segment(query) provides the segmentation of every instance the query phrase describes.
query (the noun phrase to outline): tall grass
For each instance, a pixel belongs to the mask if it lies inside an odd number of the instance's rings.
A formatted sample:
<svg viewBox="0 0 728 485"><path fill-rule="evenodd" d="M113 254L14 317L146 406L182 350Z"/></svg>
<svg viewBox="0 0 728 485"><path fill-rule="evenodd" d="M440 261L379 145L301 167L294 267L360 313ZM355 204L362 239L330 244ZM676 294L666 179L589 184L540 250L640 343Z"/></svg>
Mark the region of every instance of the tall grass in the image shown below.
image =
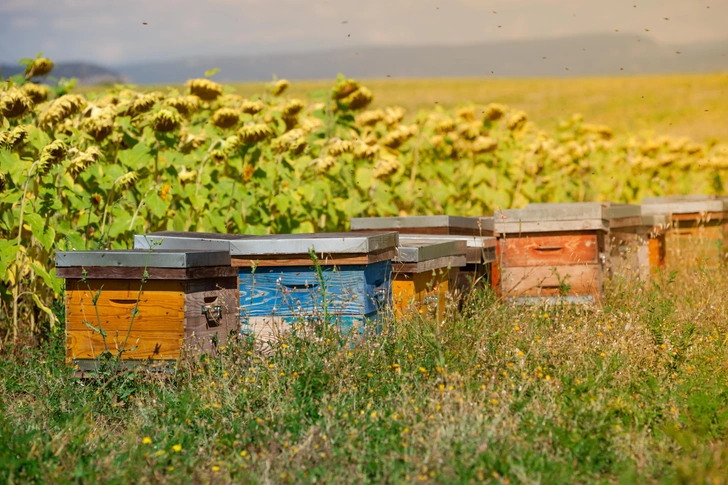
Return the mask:
<svg viewBox="0 0 728 485"><path fill-rule="evenodd" d="M174 375L167 378L142 371L106 375L94 381L76 381L63 363L64 343L59 335L39 349L6 349L0 363L0 479L18 482L103 482L287 483L291 482L596 483L727 483L728 455L728 304L724 296L728 287L725 271L698 269L656 275L651 284L617 279L608 282L604 307L514 307L498 302L488 290L471 296L458 313L452 309L442 322L417 318L386 324L383 332L352 345L342 345L335 334L324 334L315 341L290 336L279 341L268 358L258 355L251 342L235 342L213 357L183 359Z"/></svg>

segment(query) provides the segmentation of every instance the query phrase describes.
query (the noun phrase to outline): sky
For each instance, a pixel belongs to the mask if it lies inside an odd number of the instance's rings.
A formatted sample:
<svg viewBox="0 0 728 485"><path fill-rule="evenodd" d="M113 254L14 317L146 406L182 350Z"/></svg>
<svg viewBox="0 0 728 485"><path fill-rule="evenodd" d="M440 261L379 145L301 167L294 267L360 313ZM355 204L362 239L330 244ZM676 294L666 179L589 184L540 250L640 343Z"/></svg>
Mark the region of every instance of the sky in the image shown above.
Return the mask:
<svg viewBox="0 0 728 485"><path fill-rule="evenodd" d="M618 35L642 34L662 43L677 44L728 41L728 0L284 0L0 0L0 63L14 63L22 57L34 57L39 51L56 61L89 61L111 66L165 59L220 55L257 55L274 52L293 52L367 45L405 45L460 44L603 33Z"/></svg>

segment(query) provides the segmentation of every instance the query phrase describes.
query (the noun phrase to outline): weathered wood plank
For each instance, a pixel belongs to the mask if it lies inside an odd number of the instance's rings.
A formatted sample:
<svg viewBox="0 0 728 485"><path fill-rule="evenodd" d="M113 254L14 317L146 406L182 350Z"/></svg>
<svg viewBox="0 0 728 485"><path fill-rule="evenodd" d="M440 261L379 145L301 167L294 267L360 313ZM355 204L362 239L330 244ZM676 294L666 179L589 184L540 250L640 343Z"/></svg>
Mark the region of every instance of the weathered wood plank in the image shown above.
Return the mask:
<svg viewBox="0 0 728 485"><path fill-rule="evenodd" d="M441 320L444 316L451 281L456 281L458 269L454 269L411 274L405 273L396 274L393 278L392 286L393 290L393 306L397 317L402 318L411 312L418 312L425 315L434 316Z"/></svg>
<svg viewBox="0 0 728 485"><path fill-rule="evenodd" d="M453 268L465 266L467 263L467 259L465 255L452 256L444 257L423 261L416 263L395 263L391 266L394 274L404 273L408 273L412 274L417 273L431 272L431 271L443 268Z"/></svg>
<svg viewBox="0 0 728 485"><path fill-rule="evenodd" d="M174 333L166 331L133 331L124 347L126 332L109 334L106 339L108 348L112 355L116 355L120 349L127 349L122 355L122 359L149 359L158 360L179 359L184 339L180 324L180 329ZM104 345L102 336L96 332L87 329L83 331L67 331L66 337L67 349L67 358L70 363L75 359L92 359L97 358L104 352Z"/></svg>
<svg viewBox="0 0 728 485"><path fill-rule="evenodd" d="M608 231L609 227L605 220L576 220L574 221L552 221L530 222L506 222L497 221L484 227L484 235L494 235L499 237L505 235L539 233L553 233L579 231Z"/></svg>
<svg viewBox="0 0 728 485"><path fill-rule="evenodd" d="M538 266L501 268L501 290L502 296L549 296L558 295L562 293L569 295L601 294L602 284L602 275L601 264L584 264L552 267Z"/></svg>
<svg viewBox="0 0 728 485"><path fill-rule="evenodd" d="M310 314L323 309L322 293L317 274L310 267L296 267L264 268L258 267L253 271L247 268L241 268L239 276L240 304L244 315L249 316L291 315ZM323 273L329 312L344 315L362 315L378 311L382 298L384 303L391 301L391 263L387 260L370 265L333 267L325 267Z"/></svg>
<svg viewBox="0 0 728 485"><path fill-rule="evenodd" d="M239 295L236 277L222 279L210 280L197 280L186 283L185 304L185 345L200 352L208 352L214 349L216 345L225 345L231 333L239 331ZM202 306L213 309L210 319L202 314ZM214 309L218 305L221 309L221 318L217 320Z"/></svg>
<svg viewBox="0 0 728 485"><path fill-rule="evenodd" d="M71 279L95 279L136 280L141 281L144 275L144 268L128 267L65 267L56 269L56 277ZM223 278L237 275L237 269L230 267L196 267L187 269L165 268L147 268L149 280L176 280L181 281L204 278Z"/></svg>
<svg viewBox="0 0 728 485"><path fill-rule="evenodd" d="M501 263L502 267L525 266L553 266L586 263L597 263L599 256L599 248L597 236L593 234L571 234L569 235L529 236L517 238L504 238L501 242Z"/></svg>
<svg viewBox="0 0 728 485"><path fill-rule="evenodd" d="M350 254L318 255L320 266L366 265L394 259L396 255L396 249L385 249L387 250L377 251L367 254ZM261 257L257 256L253 259L239 256L234 256L231 258L233 267L257 267L312 266L313 264L310 258L306 255L276 255Z"/></svg>
<svg viewBox="0 0 728 485"><path fill-rule="evenodd" d="M89 280L87 285L79 280L69 280L67 284L66 297L67 358L95 358L104 350L103 337L86 325L84 321L99 329L99 321L92 301L97 291L101 290L96 303L101 321L100 325L107 335L107 345L114 354L122 347L128 331L127 349L137 347L132 351L122 353L124 358L151 358L156 359L177 358L181 347L181 340L184 335L184 290L181 283L173 281L150 281L144 284L138 307L138 313L132 324L132 313L139 293L140 281Z"/></svg>

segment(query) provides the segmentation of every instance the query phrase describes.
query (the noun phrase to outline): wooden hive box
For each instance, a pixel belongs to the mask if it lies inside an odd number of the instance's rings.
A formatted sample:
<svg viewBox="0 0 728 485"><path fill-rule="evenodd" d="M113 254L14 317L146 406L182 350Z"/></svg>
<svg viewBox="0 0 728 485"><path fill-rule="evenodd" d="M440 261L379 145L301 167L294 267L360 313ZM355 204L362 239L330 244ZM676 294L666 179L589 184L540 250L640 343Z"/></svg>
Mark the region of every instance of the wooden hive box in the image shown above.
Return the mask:
<svg viewBox="0 0 728 485"><path fill-rule="evenodd" d="M221 251L153 250L92 251L57 252L56 257L57 276L66 279L66 321L67 361L83 372L97 370L100 356L108 351L113 356L119 356L128 366L148 362L162 369L174 364L181 355L183 348L195 352L209 352L217 346L225 344L231 332L238 330L236 270L230 266L230 253ZM145 269L149 278L143 283Z"/></svg>
<svg viewBox="0 0 728 485"><path fill-rule="evenodd" d="M463 241L466 245L466 265L459 268L457 275L457 281L451 290L455 289L461 294L467 294L476 286L490 285L492 266L496 259L495 247L497 242L495 237L489 236L436 235L400 234L400 245L423 244L430 244L454 241Z"/></svg>
<svg viewBox="0 0 728 485"><path fill-rule="evenodd" d="M659 248L665 244L659 239L664 237L664 233L660 232L659 220L652 216L642 216L640 205L603 202L604 214L608 223L608 235L604 250L608 257L605 268L606 272L605 276L619 275L628 278L636 277L642 279L649 277L651 265L650 248L656 249L658 260L654 261L655 267L659 267ZM575 210L579 207L588 207L591 203L565 203L561 204L529 204L526 208L570 207Z"/></svg>
<svg viewBox="0 0 728 485"><path fill-rule="evenodd" d="M610 269L612 273L628 277L636 276L640 279L645 280L649 278L650 274L665 265L665 245L666 217L657 215L641 215L638 224L610 229Z"/></svg>
<svg viewBox="0 0 728 485"><path fill-rule="evenodd" d="M328 322L334 324L344 333L362 333L368 324L378 322L391 304L392 263L398 242L398 235L394 232L369 234L331 233L262 236L231 241L232 264L238 268L241 315L241 323L245 331L259 335L271 335L288 330L296 321L321 322L328 314ZM323 277L322 282L309 256L309 248L316 253Z"/></svg>
<svg viewBox="0 0 728 485"><path fill-rule="evenodd" d="M393 307L398 318L406 316L410 311L414 311L436 317L440 322L444 317L449 290L457 283L459 268L465 266L467 249L466 241L450 241L432 242L407 239L403 237L397 251L397 256L393 264Z"/></svg>
<svg viewBox="0 0 728 485"><path fill-rule="evenodd" d="M667 231L665 237L665 256L667 263L671 265L689 266L704 264L710 267L716 267L726 263L726 238L728 230L728 198L723 197L694 195L695 196L674 196L645 198L642 202L642 213L648 215L663 216L667 218Z"/></svg>
<svg viewBox="0 0 728 485"><path fill-rule="evenodd" d="M483 218L483 228L498 239L496 250L497 263L494 267L493 286L498 294L517 303L533 303L559 301L578 303L598 302L601 298L605 264L607 257L609 221L608 206L597 203L582 203L578 204L546 204L527 208L498 211L493 218Z"/></svg>
<svg viewBox="0 0 728 485"><path fill-rule="evenodd" d="M490 275L492 271L492 263L489 254L494 254L495 240L486 236L482 224L483 218L446 215L430 216L374 217L352 218L350 222L351 230L355 232L378 231L396 231L402 235L443 236L460 236L483 237L483 250L481 251L479 241L474 240L467 242L471 250L470 262L459 273L460 282L456 286L462 291L470 291L471 282L481 282L490 285ZM473 257L473 253L481 253L480 261L476 261L477 257Z"/></svg>

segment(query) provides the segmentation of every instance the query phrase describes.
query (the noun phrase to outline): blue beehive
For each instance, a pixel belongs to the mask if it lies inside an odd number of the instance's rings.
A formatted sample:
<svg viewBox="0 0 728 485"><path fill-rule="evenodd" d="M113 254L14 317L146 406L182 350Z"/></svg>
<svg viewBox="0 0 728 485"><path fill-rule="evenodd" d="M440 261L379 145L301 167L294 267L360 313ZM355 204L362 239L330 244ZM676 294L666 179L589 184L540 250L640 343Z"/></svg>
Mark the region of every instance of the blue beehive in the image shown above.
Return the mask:
<svg viewBox="0 0 728 485"><path fill-rule="evenodd" d="M368 324L379 321L385 309L390 308L392 261L399 238L395 232L370 234L333 233L265 236L231 241L230 248L233 264L239 267L239 284L241 307L241 324L244 332L262 335L283 331L296 322L336 325L344 333L354 332L361 333ZM310 248L315 252L321 273L318 273L309 255Z"/></svg>

